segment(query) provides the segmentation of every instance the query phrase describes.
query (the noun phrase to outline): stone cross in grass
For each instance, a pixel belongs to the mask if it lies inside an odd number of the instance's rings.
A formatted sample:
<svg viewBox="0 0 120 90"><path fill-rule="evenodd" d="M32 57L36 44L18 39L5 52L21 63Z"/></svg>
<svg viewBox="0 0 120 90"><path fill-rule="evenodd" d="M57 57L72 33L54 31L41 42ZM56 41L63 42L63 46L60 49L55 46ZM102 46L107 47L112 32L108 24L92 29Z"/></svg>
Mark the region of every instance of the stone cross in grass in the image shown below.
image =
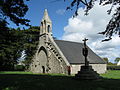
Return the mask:
<svg viewBox="0 0 120 90"><path fill-rule="evenodd" d="M83 41L84 41L84 45L82 46L84 46L82 51L83 55L85 58L85 65L83 66L81 66L80 72L79 70L77 74L75 74L75 78L79 80L94 80L101 79L101 76L100 78L99 73L98 75L96 71L93 70L95 69L91 68L93 67L89 65L89 61L87 59L88 53L88 49L86 43L86 41L89 40L85 38Z"/></svg>
<svg viewBox="0 0 120 90"><path fill-rule="evenodd" d="M89 40L85 38L83 41L84 41L84 47L82 52L84 57L85 57L85 66L89 66L89 61L87 59L88 54L88 50L86 45L86 41Z"/></svg>

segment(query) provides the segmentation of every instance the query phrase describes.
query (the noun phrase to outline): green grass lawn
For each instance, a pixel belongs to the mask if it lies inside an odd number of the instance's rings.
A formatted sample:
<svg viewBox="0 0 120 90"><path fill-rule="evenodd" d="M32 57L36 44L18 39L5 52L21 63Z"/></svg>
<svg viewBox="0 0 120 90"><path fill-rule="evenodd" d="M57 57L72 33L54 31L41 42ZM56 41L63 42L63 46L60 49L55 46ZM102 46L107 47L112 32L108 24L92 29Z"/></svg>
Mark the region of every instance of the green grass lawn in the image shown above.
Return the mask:
<svg viewBox="0 0 120 90"><path fill-rule="evenodd" d="M0 72L0 90L120 90L120 71L109 71L105 74L100 75L104 77L105 78L101 80L87 81L83 80L83 81L76 80L75 81L74 76L59 75L53 74L49 75L45 74L46 75L40 74L33 74L30 72Z"/></svg>
<svg viewBox="0 0 120 90"><path fill-rule="evenodd" d="M115 70L111 71L107 71L107 73L103 74L100 75L105 78L107 78L111 79L109 78L114 79L120 79L120 70Z"/></svg>

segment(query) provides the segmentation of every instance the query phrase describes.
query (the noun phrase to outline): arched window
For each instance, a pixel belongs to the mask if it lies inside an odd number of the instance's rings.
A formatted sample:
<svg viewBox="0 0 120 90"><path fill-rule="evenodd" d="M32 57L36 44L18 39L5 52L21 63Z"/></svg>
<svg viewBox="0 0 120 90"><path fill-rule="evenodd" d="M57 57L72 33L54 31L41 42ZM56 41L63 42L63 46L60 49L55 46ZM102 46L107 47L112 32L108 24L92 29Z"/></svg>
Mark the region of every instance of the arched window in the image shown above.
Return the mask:
<svg viewBox="0 0 120 90"><path fill-rule="evenodd" d="M46 20L44 20L44 24L46 24Z"/></svg>
<svg viewBox="0 0 120 90"><path fill-rule="evenodd" d="M48 32L50 32L50 26L49 24L47 28Z"/></svg>
<svg viewBox="0 0 120 90"><path fill-rule="evenodd" d="M41 28L40 29L42 34L43 32L43 22L41 22Z"/></svg>
<svg viewBox="0 0 120 90"><path fill-rule="evenodd" d="M41 22L41 26L43 26L43 22Z"/></svg>

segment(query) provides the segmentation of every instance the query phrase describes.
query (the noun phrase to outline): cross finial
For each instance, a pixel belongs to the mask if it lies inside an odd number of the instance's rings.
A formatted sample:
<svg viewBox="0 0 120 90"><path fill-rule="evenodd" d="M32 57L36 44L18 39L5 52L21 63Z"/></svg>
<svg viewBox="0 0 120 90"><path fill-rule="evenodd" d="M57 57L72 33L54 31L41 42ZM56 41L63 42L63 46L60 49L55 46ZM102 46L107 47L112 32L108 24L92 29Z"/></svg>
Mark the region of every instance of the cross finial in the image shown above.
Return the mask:
<svg viewBox="0 0 120 90"><path fill-rule="evenodd" d="M86 41L89 39L85 38L84 38L83 42L84 40L84 45L86 48Z"/></svg>
<svg viewBox="0 0 120 90"><path fill-rule="evenodd" d="M85 37L83 41L85 42L89 39L86 38Z"/></svg>

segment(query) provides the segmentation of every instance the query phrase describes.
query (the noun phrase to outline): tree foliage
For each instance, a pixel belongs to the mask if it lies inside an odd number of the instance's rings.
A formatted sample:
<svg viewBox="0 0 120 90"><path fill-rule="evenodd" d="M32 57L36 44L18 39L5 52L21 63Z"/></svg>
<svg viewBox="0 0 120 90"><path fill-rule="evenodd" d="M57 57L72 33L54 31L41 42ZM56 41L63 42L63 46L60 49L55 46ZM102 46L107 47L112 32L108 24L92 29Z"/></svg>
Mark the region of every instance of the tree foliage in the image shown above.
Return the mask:
<svg viewBox="0 0 120 90"><path fill-rule="evenodd" d="M112 17L107 26L106 25L106 30L102 32L98 33L101 34L102 34L106 36L107 37L109 38L102 41L107 41L113 38L111 37L115 34L119 35L120 38L120 0L71 0L73 1L71 3L70 6L67 7L67 10L70 9L72 10L74 6L76 6L76 10L73 16L77 16L78 14L78 8L81 6L85 7L85 15L88 15L89 10L93 8L95 3L95 1L98 1L100 5L104 6L105 5L111 4L111 8L106 12L109 14L111 14L112 8L115 6L117 6L115 12ZM63 0L65 1L67 0Z"/></svg>
<svg viewBox="0 0 120 90"><path fill-rule="evenodd" d="M117 57L115 60L116 64L117 63L120 61L120 57Z"/></svg>
<svg viewBox="0 0 120 90"><path fill-rule="evenodd" d="M28 67L31 62L31 60L36 51L39 39L39 28L41 27L35 26L34 27L30 27L29 29L24 31L25 35L25 39L24 48L26 56L25 59L24 64Z"/></svg>
<svg viewBox="0 0 120 90"><path fill-rule="evenodd" d="M104 61L108 64L109 61L107 57L103 58Z"/></svg>
<svg viewBox="0 0 120 90"><path fill-rule="evenodd" d="M0 26L0 29L3 30L4 29L5 31L5 26L6 28L7 24L10 24L8 22L8 18L10 20L18 26L19 26L19 24L28 26L29 25L28 21L29 23L29 20L24 18L25 15L28 10L28 7L24 2L29 0L0 0L0 24L3 24L3 26Z"/></svg>
<svg viewBox="0 0 120 90"><path fill-rule="evenodd" d="M0 42L0 70L13 70L15 65L16 65L18 61L22 54L22 51L25 51L26 56L25 59L25 63L27 67L30 63L33 55L34 55L36 49L37 43L38 45L39 35L39 27L31 27L30 29L24 30L20 30L19 28L17 29L9 29L5 31L6 30L0 30L0 39L1 37Z"/></svg>
<svg viewBox="0 0 120 90"><path fill-rule="evenodd" d="M116 63L114 63L110 62L108 58L106 57L103 58L103 59L107 64L108 66L112 65L116 65Z"/></svg>
<svg viewBox="0 0 120 90"><path fill-rule="evenodd" d="M3 31L5 30L0 30L0 39L1 37L0 42L0 64L1 68L0 69L3 70L13 70L14 66L15 63L16 65L17 61L17 60L21 55L22 48L23 42L20 42L23 40L23 36L22 32L20 32L14 29L10 29L12 30Z"/></svg>

